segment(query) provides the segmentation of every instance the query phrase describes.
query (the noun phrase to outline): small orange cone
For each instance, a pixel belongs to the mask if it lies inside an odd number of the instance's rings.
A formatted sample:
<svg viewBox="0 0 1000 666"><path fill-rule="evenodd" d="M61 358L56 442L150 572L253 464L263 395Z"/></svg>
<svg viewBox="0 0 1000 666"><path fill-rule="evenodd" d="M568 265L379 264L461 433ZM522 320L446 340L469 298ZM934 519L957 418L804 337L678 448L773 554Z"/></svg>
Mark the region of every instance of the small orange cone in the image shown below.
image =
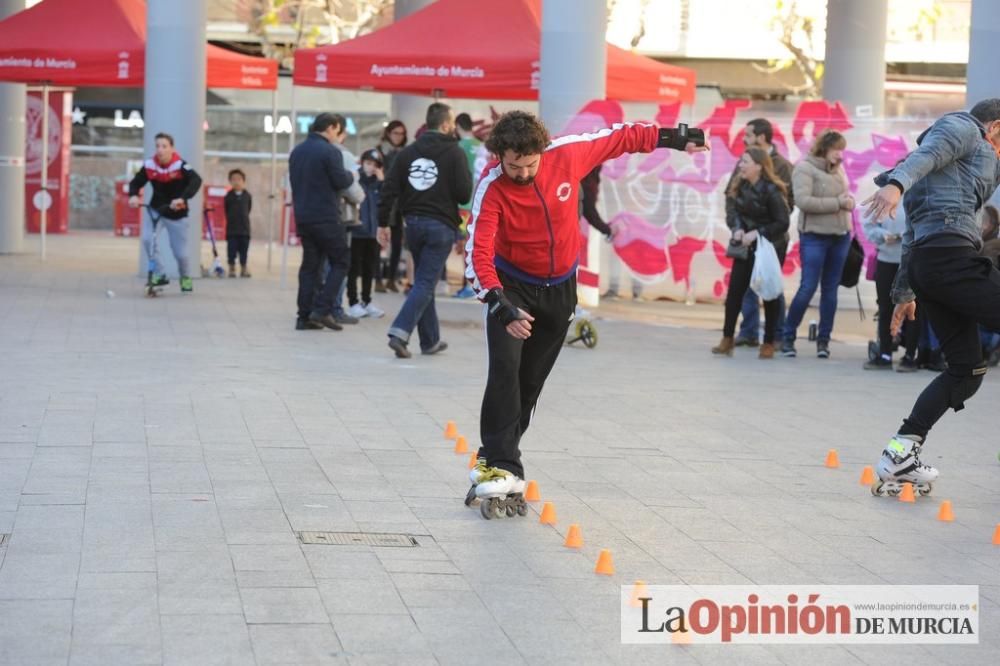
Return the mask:
<svg viewBox="0 0 1000 666"><path fill-rule="evenodd" d="M640 580L636 580L633 585L632 596L631 594L630 605L632 607L641 607L642 605L641 598L648 598L648 591L644 582Z"/></svg>
<svg viewBox="0 0 1000 666"><path fill-rule="evenodd" d="M540 501L540 497L537 483L533 480L530 480L527 485L524 496L524 499L529 502L535 502Z"/></svg>
<svg viewBox="0 0 1000 666"><path fill-rule="evenodd" d="M604 549L600 551L598 560L595 567L595 573L605 575L613 575L615 571L610 550Z"/></svg>
<svg viewBox="0 0 1000 666"><path fill-rule="evenodd" d="M992 544L1000 546L1000 523L998 523L995 529L994 536L993 534Z"/></svg>
<svg viewBox="0 0 1000 666"><path fill-rule="evenodd" d="M566 547L573 548L581 548L583 544L581 533L578 524L570 524L564 544Z"/></svg>
<svg viewBox="0 0 1000 666"><path fill-rule="evenodd" d="M546 502L543 507L539 522L542 524L556 525L556 512L554 506L551 502Z"/></svg>
<svg viewBox="0 0 1000 666"><path fill-rule="evenodd" d="M871 486L874 482L875 478L873 468L870 466L866 466L863 470L860 479L860 485Z"/></svg>
<svg viewBox="0 0 1000 666"><path fill-rule="evenodd" d="M899 496L899 500L902 502L908 502L910 503L915 502L915 497L912 483L906 482L908 483L904 483L903 488Z"/></svg>
<svg viewBox="0 0 1000 666"><path fill-rule="evenodd" d="M938 520L945 522L954 522L954 516L951 500L945 500L941 503L938 515Z"/></svg>
<svg viewBox="0 0 1000 666"><path fill-rule="evenodd" d="M454 450L455 454L463 454L468 453L468 447L466 437L459 435L457 438Z"/></svg>
<svg viewBox="0 0 1000 666"><path fill-rule="evenodd" d="M828 468L839 468L840 465L838 455L836 449L830 449L827 455L825 465Z"/></svg>
<svg viewBox="0 0 1000 666"><path fill-rule="evenodd" d="M474 451L470 456L468 465L468 469L472 469L476 466L478 458L478 454Z"/></svg>
<svg viewBox="0 0 1000 666"><path fill-rule="evenodd" d="M448 422L447 420L444 436L447 439L455 439L458 435L456 425L454 421L450 420Z"/></svg>

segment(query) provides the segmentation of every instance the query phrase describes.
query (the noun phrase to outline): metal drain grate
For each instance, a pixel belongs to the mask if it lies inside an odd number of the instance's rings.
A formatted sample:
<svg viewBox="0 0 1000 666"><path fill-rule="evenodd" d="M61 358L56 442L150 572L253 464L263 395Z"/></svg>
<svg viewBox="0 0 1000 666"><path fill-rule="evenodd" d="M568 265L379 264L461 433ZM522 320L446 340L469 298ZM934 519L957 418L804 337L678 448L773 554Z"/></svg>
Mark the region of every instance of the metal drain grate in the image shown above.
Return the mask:
<svg viewBox="0 0 1000 666"><path fill-rule="evenodd" d="M415 547L420 545L414 537L404 534L379 533L343 532L331 532L303 531L298 533L300 541L304 544L333 545L360 545L386 547Z"/></svg>
<svg viewBox="0 0 1000 666"><path fill-rule="evenodd" d="M6 533L0 533L0 547L2 547L6 545L9 539L10 535Z"/></svg>

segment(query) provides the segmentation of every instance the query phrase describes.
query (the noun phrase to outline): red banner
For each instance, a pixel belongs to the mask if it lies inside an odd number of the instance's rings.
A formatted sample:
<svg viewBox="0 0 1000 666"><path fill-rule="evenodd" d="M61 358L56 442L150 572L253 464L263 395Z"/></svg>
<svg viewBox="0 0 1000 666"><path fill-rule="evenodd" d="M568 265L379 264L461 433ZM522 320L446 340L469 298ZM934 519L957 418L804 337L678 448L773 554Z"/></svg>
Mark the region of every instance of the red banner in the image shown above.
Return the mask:
<svg viewBox="0 0 1000 666"><path fill-rule="evenodd" d="M40 91L28 92L26 110L25 188L26 226L29 233L40 233L40 215L43 208L48 208L46 228L48 233L66 233L68 229L70 154L72 127L72 93L67 91L49 92L48 133L44 139L48 144L48 155L47 192L42 190L41 181L43 145L42 128L42 96Z"/></svg>

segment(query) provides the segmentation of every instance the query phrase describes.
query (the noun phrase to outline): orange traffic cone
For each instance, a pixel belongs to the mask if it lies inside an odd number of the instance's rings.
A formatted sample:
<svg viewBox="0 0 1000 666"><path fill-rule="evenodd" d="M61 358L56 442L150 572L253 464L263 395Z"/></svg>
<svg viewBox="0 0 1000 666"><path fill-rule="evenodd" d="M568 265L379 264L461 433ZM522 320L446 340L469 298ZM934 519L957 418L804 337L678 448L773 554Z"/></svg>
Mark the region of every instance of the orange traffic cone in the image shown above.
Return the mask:
<svg viewBox="0 0 1000 666"><path fill-rule="evenodd" d="M904 483L903 488L899 496L899 500L903 502L908 502L910 503L915 502L915 497L912 483L906 482L908 483Z"/></svg>
<svg viewBox="0 0 1000 666"><path fill-rule="evenodd" d="M954 522L954 516L951 500L943 500L939 508L938 519L939 521L948 522Z"/></svg>
<svg viewBox="0 0 1000 666"><path fill-rule="evenodd" d="M992 541L992 545L1000 545L1000 523L998 523L995 530Z"/></svg>
<svg viewBox="0 0 1000 666"><path fill-rule="evenodd" d="M840 465L838 455L836 449L830 449L827 455L825 465L828 468L839 468Z"/></svg>
<svg viewBox="0 0 1000 666"><path fill-rule="evenodd" d="M581 533L578 524L570 524L564 544L566 547L573 548L581 548L583 544Z"/></svg>
<svg viewBox="0 0 1000 666"><path fill-rule="evenodd" d="M870 466L866 466L863 470L860 479L860 485L870 486L874 483L875 479L873 468Z"/></svg>
<svg viewBox="0 0 1000 666"><path fill-rule="evenodd" d="M542 524L556 525L556 512L554 506L551 502L546 502L543 507L539 522Z"/></svg>
<svg viewBox="0 0 1000 666"><path fill-rule="evenodd" d="M448 422L447 420L444 436L447 439L455 439L458 435L456 425L454 421L450 420Z"/></svg>
<svg viewBox="0 0 1000 666"><path fill-rule="evenodd" d="M472 469L476 466L478 458L478 454L474 451L470 456L468 465L468 469Z"/></svg>
<svg viewBox="0 0 1000 666"><path fill-rule="evenodd" d="M524 496L524 499L529 502L535 502L540 501L540 497L537 483L533 480L530 480L527 485Z"/></svg>
<svg viewBox="0 0 1000 666"><path fill-rule="evenodd" d="M463 454L468 453L468 447L466 437L459 435L457 438L454 450L455 454Z"/></svg>
<svg viewBox="0 0 1000 666"><path fill-rule="evenodd" d="M649 596L647 588L644 582L640 580L636 580L633 585L632 593L630 601L630 607L641 607L642 605L641 599Z"/></svg>
<svg viewBox="0 0 1000 666"><path fill-rule="evenodd" d="M615 571L610 551L606 549L600 551L598 560L595 567L595 573L605 575L613 575Z"/></svg>

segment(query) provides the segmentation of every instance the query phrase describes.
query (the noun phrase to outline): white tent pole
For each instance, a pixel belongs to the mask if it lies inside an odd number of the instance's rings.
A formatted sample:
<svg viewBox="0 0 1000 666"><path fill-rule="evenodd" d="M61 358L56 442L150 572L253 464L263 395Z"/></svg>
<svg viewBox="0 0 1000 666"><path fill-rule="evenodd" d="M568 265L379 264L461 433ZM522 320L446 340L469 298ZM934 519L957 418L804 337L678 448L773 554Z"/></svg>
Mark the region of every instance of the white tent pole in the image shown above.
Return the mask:
<svg viewBox="0 0 1000 666"><path fill-rule="evenodd" d="M277 194L276 189L277 185L276 181L277 161L277 126L278 122L277 101L277 86L272 92L272 119L270 189L268 211L268 234L267 257L267 269L270 273L272 266L272 251L274 240L274 220L275 214L274 205Z"/></svg>
<svg viewBox="0 0 1000 666"><path fill-rule="evenodd" d="M291 191L289 178L285 177L287 195L283 199L283 243L281 269L280 284L281 289L286 288L287 276L288 247L290 234L290 216L288 213L289 206L291 202ZM291 131L289 137L289 156L294 146L295 142L297 117L296 112L295 90L294 79L291 89L291 100L290 104L291 108Z"/></svg>
<svg viewBox="0 0 1000 666"><path fill-rule="evenodd" d="M41 261L46 261L46 248L47 214L49 205L48 188L48 139L49 129L48 125L49 113L49 87L46 81L42 86L42 111L41 130L42 152L41 156L40 223Z"/></svg>

